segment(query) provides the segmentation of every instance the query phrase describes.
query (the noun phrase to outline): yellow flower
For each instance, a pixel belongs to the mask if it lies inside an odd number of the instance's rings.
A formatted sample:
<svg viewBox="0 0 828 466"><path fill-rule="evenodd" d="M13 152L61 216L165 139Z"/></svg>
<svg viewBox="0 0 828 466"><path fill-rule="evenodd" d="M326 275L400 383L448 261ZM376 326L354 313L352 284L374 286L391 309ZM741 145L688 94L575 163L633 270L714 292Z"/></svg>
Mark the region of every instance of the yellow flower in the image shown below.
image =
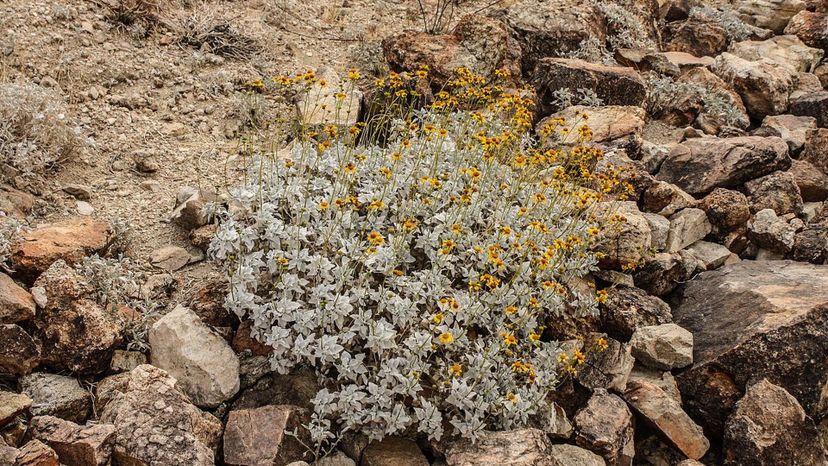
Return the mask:
<svg viewBox="0 0 828 466"><path fill-rule="evenodd" d="M377 246L384 244L385 239L384 238L379 232L375 231L371 231L368 236L368 240L370 244Z"/></svg>
<svg viewBox="0 0 828 466"><path fill-rule="evenodd" d="M515 314L518 310L518 308L516 306L512 305L508 306L507 306L504 311L507 315L511 315Z"/></svg>
<svg viewBox="0 0 828 466"><path fill-rule="evenodd" d="M538 342L540 339L540 334L539 334L535 332L531 332L528 337L529 337L529 340L534 343Z"/></svg>
<svg viewBox="0 0 828 466"><path fill-rule="evenodd" d="M452 240L443 240L441 244L441 250L440 250L442 254L446 255L452 252L452 250L456 247L456 243Z"/></svg>
<svg viewBox="0 0 828 466"><path fill-rule="evenodd" d="M596 346L599 351L605 351L608 347L608 343L606 339L602 337L600 337L596 342Z"/></svg>
<svg viewBox="0 0 828 466"><path fill-rule="evenodd" d="M383 209L385 206L384 202L380 200L373 200L368 206L368 210L370 210L374 211Z"/></svg>
<svg viewBox="0 0 828 466"><path fill-rule="evenodd" d="M444 314L440 313L435 313L432 317L431 321L435 324L441 324L444 320Z"/></svg>
<svg viewBox="0 0 828 466"><path fill-rule="evenodd" d="M516 403L518 399L516 395L514 393L510 392L509 392L506 397L507 400L513 403Z"/></svg>
<svg viewBox="0 0 828 466"><path fill-rule="evenodd" d="M585 357L583 353L579 350L575 350L572 357L574 361L575 365L580 365L584 363L585 359Z"/></svg>
<svg viewBox="0 0 828 466"><path fill-rule="evenodd" d="M458 376L462 375L462 366L458 363L453 363L450 367L449 369L449 373L453 376Z"/></svg>
<svg viewBox="0 0 828 466"><path fill-rule="evenodd" d="M600 290L596 292L596 301L599 303L603 303L607 302L608 294L607 290Z"/></svg>
<svg viewBox="0 0 828 466"><path fill-rule="evenodd" d="M330 205L328 201L324 201L324 200L318 204L319 210L324 210L328 209Z"/></svg>
<svg viewBox="0 0 828 466"><path fill-rule="evenodd" d="M417 222L416 220L412 218L407 218L403 223L403 227L406 231L410 231L414 230L417 226Z"/></svg>
<svg viewBox="0 0 828 466"><path fill-rule="evenodd" d="M441 333L438 338L438 339L443 345L447 345L451 344L454 340L453 334L445 332L447 333Z"/></svg>
<svg viewBox="0 0 828 466"><path fill-rule="evenodd" d="M513 346L517 344L518 340L514 335L509 333L505 333L504 335L503 333L503 340L505 345L506 343L506 346Z"/></svg>
<svg viewBox="0 0 828 466"><path fill-rule="evenodd" d="M348 77L349 79L354 81L360 79L361 75L356 69L350 69L348 73Z"/></svg>
<svg viewBox="0 0 828 466"><path fill-rule="evenodd" d="M282 265L283 266L287 266L289 262L289 260L288 259L284 257L281 257L276 260L278 264Z"/></svg>
<svg viewBox="0 0 828 466"><path fill-rule="evenodd" d="M348 163L343 167L343 171L347 174L351 174L355 173L356 169L356 166L352 163Z"/></svg>

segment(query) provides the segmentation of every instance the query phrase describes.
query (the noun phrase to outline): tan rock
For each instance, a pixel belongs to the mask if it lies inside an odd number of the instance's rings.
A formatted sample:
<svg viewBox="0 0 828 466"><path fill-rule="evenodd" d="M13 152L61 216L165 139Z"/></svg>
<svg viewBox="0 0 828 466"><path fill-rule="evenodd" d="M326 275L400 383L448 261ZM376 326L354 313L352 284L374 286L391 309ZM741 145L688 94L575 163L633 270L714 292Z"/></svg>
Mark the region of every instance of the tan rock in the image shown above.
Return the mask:
<svg viewBox="0 0 828 466"><path fill-rule="evenodd" d="M178 381L180 388L199 406L214 407L236 394L240 387L238 358L225 340L204 324L194 312L184 306L178 306L156 322L149 331L149 338L151 361L153 365L165 370Z"/></svg>
<svg viewBox="0 0 828 466"><path fill-rule="evenodd" d="M36 309L36 305L30 293L18 285L6 274L0 272L0 324L11 324L23 321L29 320L34 316Z"/></svg>
<svg viewBox="0 0 828 466"><path fill-rule="evenodd" d="M645 326L637 328L630 341L631 351L636 360L649 367L665 370L684 367L692 364L692 354L693 342L691 333L672 323L650 326Z"/></svg>
<svg viewBox="0 0 828 466"><path fill-rule="evenodd" d="M224 463L229 466L254 466L264 464L280 466L299 460L310 460L310 455L300 441L286 433L295 429L301 434L301 442L309 443L307 432L302 425L307 421L308 413L301 408L285 405L274 406L269 405L258 408L233 410L229 413L224 435Z"/></svg>
<svg viewBox="0 0 828 466"><path fill-rule="evenodd" d="M782 32L790 19L799 12L806 8L806 2L803 0L735 0L732 3L734 9L743 21L760 28L769 29L778 34Z"/></svg>
<svg viewBox="0 0 828 466"><path fill-rule="evenodd" d="M748 111L752 117L757 118L784 113L788 107L790 94L796 83L796 72L789 68L777 66L773 61L765 59L754 61L749 61L729 53L724 53L715 59L710 69L726 82L741 96Z"/></svg>
<svg viewBox="0 0 828 466"><path fill-rule="evenodd" d="M807 46L793 34L773 37L763 41L745 41L732 44L729 48L728 52L746 60L755 61L765 59L775 63L779 66L787 67L797 72L812 72L820 62L824 54L823 50Z"/></svg>
<svg viewBox="0 0 828 466"><path fill-rule="evenodd" d="M101 421L116 426L116 442L114 457L117 464L156 464L190 466L211 466L215 465L214 452L222 432L221 422L210 414L201 411L190 403L189 399L176 386L176 381L164 371L150 365L142 365L128 373L124 373L102 381L98 386L98 397Z"/></svg>
<svg viewBox="0 0 828 466"><path fill-rule="evenodd" d="M550 466L555 464L550 457L551 444L543 431L536 429L521 429L516 430L497 432L482 432L475 443L465 440L458 441L451 444L446 453L446 463L450 466L482 466L496 464L501 464L513 466Z"/></svg>
<svg viewBox="0 0 828 466"><path fill-rule="evenodd" d="M587 126L592 132L591 142L598 144L621 140L639 138L644 127L645 113L642 108L630 106L609 106L597 107L573 106L554 114L540 121L536 127L541 128L551 118L564 118L570 130L575 131L582 126ZM586 119L582 115L586 115Z"/></svg>
<svg viewBox="0 0 828 466"><path fill-rule="evenodd" d="M32 404L32 399L24 394L20 394L4 391L0 391L0 426L7 424L14 420L16 416L28 410Z"/></svg>
<svg viewBox="0 0 828 466"><path fill-rule="evenodd" d="M743 398L736 405L736 409L728 420L724 438L724 465L752 466L828 464L828 457L824 448L820 448L820 442L816 427L794 397L781 387L762 379L750 387Z"/></svg>
<svg viewBox="0 0 828 466"><path fill-rule="evenodd" d="M631 380L623 397L636 412L643 416L648 422L652 424L665 436L668 441L691 459L699 459L706 453L710 446L709 442L698 425L682 410L680 403L656 385L638 378Z"/></svg>
<svg viewBox="0 0 828 466"><path fill-rule="evenodd" d="M77 264L85 257L93 253L103 253L108 247L112 240L113 230L109 224L87 217L75 217L62 221L45 225L23 235L22 240L13 246L11 254L11 260L14 268L28 279L32 280L45 271L54 262L60 259L71 265Z"/></svg>

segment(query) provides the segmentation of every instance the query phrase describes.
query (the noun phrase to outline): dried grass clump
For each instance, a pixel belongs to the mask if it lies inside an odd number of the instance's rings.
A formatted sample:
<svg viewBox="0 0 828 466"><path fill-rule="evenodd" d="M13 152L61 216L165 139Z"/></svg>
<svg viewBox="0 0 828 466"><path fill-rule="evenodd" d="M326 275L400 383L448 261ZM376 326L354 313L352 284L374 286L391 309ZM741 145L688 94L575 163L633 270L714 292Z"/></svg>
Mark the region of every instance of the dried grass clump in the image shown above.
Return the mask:
<svg viewBox="0 0 828 466"><path fill-rule="evenodd" d="M206 8L202 8L191 15L183 21L180 28L182 32L179 43L199 49L206 48L208 52L221 56L241 60L248 59L259 51L259 46L254 39L238 31L229 21L219 17L213 12Z"/></svg>
<svg viewBox="0 0 828 466"><path fill-rule="evenodd" d="M161 22L160 16L162 9L161 4L161 0L104 0L104 4L110 11L108 17L109 21L113 23L117 29L127 32L138 33L138 35L145 36L154 30Z"/></svg>
<svg viewBox="0 0 828 466"><path fill-rule="evenodd" d="M10 84L0 84L0 169L0 181L18 175L29 176L43 173L57 164L76 156L82 145L82 141L66 121L66 111L63 101L49 90L33 84Z"/></svg>

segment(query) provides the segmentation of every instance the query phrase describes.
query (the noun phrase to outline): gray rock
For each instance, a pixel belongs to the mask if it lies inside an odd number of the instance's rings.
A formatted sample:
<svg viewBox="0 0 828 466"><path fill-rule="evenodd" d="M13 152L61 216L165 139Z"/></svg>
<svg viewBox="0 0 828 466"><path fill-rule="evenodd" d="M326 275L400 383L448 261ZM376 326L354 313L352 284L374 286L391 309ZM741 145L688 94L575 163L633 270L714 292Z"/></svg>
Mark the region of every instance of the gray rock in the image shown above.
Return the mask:
<svg viewBox="0 0 828 466"><path fill-rule="evenodd" d="M778 215L784 215L790 213L800 213L803 202L795 176L788 172L777 171L768 175L746 182L744 188L753 212L771 208Z"/></svg>
<svg viewBox="0 0 828 466"><path fill-rule="evenodd" d="M819 415L825 408L821 403L823 388L828 378L828 362L824 357L828 347L828 267L788 261L744 261L703 273L687 284L673 310L674 321L694 335L694 365L677 376L686 409L711 432L722 432L725 419L750 380L765 378L789 391L811 416Z"/></svg>
<svg viewBox="0 0 828 466"><path fill-rule="evenodd" d="M783 255L791 250L795 243L795 239L796 229L782 218L778 217L772 209L767 209L757 212L749 225L749 236L750 240L761 248L765 248Z"/></svg>
<svg viewBox="0 0 828 466"><path fill-rule="evenodd" d="M628 346L601 334L589 334L584 343L587 348L597 347L597 340L602 337L606 340L607 348L601 351L588 351L586 357L586 363L580 367L577 376L580 383L589 388L614 390L620 392L624 390L630 372L635 362Z"/></svg>
<svg viewBox="0 0 828 466"><path fill-rule="evenodd" d="M157 321L150 330L149 337L152 364L166 371L179 382L181 389L199 406L214 407L236 394L239 389L239 360L225 340L204 324L195 313L189 309L179 305L172 311Z"/></svg>
<svg viewBox="0 0 828 466"><path fill-rule="evenodd" d="M75 378L39 372L22 377L20 381L22 392L32 398L33 402L31 410L33 416L53 416L81 424L87 419L91 405L90 393L82 388Z"/></svg>
<svg viewBox="0 0 828 466"><path fill-rule="evenodd" d="M689 366L693 361L693 338L691 333L675 324L670 323L659 325L640 327L636 330L631 339L630 344L633 356L643 364L656 369L667 370Z"/></svg>
<svg viewBox="0 0 828 466"><path fill-rule="evenodd" d="M153 251L150 256L151 265L170 272L177 271L195 260L186 249L175 246L166 246Z"/></svg>
<svg viewBox="0 0 828 466"><path fill-rule="evenodd" d="M619 287L610 291L606 302L599 306L600 314L600 327L612 337L621 341L628 341L638 327L669 323L672 319L670 308L668 304L657 297L649 295L646 291L635 287Z"/></svg>
<svg viewBox="0 0 828 466"><path fill-rule="evenodd" d="M687 208L670 217L670 228L665 248L666 252L676 252L702 239L712 231L712 226L709 221L706 214L703 210L695 208Z"/></svg>
<svg viewBox="0 0 828 466"><path fill-rule="evenodd" d="M147 356L143 353L136 351L115 350L110 363L110 372L115 373L128 372L143 364L147 364Z"/></svg>
<svg viewBox="0 0 828 466"><path fill-rule="evenodd" d="M703 270L709 270L717 268L725 264L728 259L733 255L728 248L719 244L706 241L697 241L687 248L686 251L700 262L703 266Z"/></svg>
<svg viewBox="0 0 828 466"><path fill-rule="evenodd" d="M79 184L68 184L63 187L63 191L79 200L84 201L89 201L92 196L92 189L87 186Z"/></svg>
<svg viewBox="0 0 828 466"><path fill-rule="evenodd" d="M808 130L817 128L816 118L810 117L785 114L783 115L767 116L762 123L762 129L771 129L788 144L789 148L791 154L798 154L804 147L806 140Z"/></svg>

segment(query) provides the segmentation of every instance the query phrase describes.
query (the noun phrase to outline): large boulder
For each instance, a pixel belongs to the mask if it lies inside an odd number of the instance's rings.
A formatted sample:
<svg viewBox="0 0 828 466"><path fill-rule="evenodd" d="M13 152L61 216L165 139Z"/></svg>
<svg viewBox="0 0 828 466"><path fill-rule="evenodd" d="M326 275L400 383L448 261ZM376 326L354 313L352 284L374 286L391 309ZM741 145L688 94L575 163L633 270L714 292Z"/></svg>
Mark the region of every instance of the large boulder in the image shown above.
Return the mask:
<svg viewBox="0 0 828 466"><path fill-rule="evenodd" d="M302 425L308 421L307 412L301 408L284 405L275 406L270 405L258 408L234 410L229 413L224 434L223 445L224 463L228 466L254 466L262 464L277 466L283 466L295 461L311 458L303 443L308 445L310 441L307 431ZM289 435L295 430L299 438Z"/></svg>
<svg viewBox="0 0 828 466"><path fill-rule="evenodd" d="M428 66L432 86L443 88L452 77L456 68L464 67L477 74L489 79L494 78L496 69L505 69L512 79L519 79L521 73L520 64L521 52L519 43L510 36L508 29L502 22L479 15L470 15L462 18L454 29L451 34L436 35L417 31L405 31L382 40L385 57L392 70L415 72L423 65Z"/></svg>
<svg viewBox="0 0 828 466"><path fill-rule="evenodd" d="M744 226L750 218L751 214L747 197L742 193L738 191L721 188L716 188L711 193L704 197L698 205L699 208L705 211L715 231L722 233L732 231Z"/></svg>
<svg viewBox="0 0 828 466"><path fill-rule="evenodd" d="M812 117L785 114L785 115L768 116L762 121L761 131L771 133L770 135L781 137L788 144L791 155L799 154L804 147L808 130L817 129L816 119Z"/></svg>
<svg viewBox="0 0 828 466"><path fill-rule="evenodd" d="M547 58L539 61L534 72L534 83L538 96L540 115L548 115L555 109L549 105L553 100L553 92L566 87L571 90L582 89L592 89L605 105L642 106L646 98L647 92L646 84L638 73L632 68L596 64L578 59L556 58Z"/></svg>
<svg viewBox="0 0 828 466"><path fill-rule="evenodd" d="M798 465L807 465L828 464L828 458L825 448L821 448L816 427L797 401L783 388L762 379L749 387L744 397L737 403L734 411L728 420L724 436L724 463L728 465L751 466Z"/></svg>
<svg viewBox="0 0 828 466"><path fill-rule="evenodd" d="M214 453L222 432L222 423L210 414L201 411L190 402L186 395L179 390L174 379L162 370L150 365L141 365L130 372L118 375L109 383L107 378L98 385L98 396L101 421L115 426L116 434L114 457L116 464L139 465L151 465L211 466L215 464Z"/></svg>
<svg viewBox="0 0 828 466"><path fill-rule="evenodd" d="M574 418L576 429L576 443L580 446L591 450L603 456L609 466L621 466L631 464L634 453L634 432L632 414L622 398L598 388L583 409L579 411Z"/></svg>
<svg viewBox="0 0 828 466"><path fill-rule="evenodd" d="M795 36L790 35L776 36L770 39L762 41L745 41L732 44L728 51L732 54L749 61L755 61L766 59L782 66L788 67L798 72L812 72L820 62L824 54L823 50L807 46Z"/></svg>
<svg viewBox="0 0 828 466"><path fill-rule="evenodd" d="M109 224L89 217L83 216L41 226L23 235L20 241L13 245L11 253L11 262L16 271L29 280L33 280L39 275L49 268L52 263L60 259L71 265L77 264L87 255L105 252L113 239L113 229Z"/></svg>
<svg viewBox="0 0 828 466"><path fill-rule="evenodd" d="M54 367L84 374L101 372L107 368L113 351L122 341L123 325L116 315L102 308L94 299L94 289L72 268L62 260L57 260L37 279L35 286L45 289L46 306L38 312L33 322L35 329L34 334L42 343L42 357L44 362Z"/></svg>
<svg viewBox="0 0 828 466"><path fill-rule="evenodd" d="M595 4L586 0L521 0L511 4L503 13L502 17L520 44L523 56L523 71L527 74L531 73L538 61L548 57L556 57L578 50L584 42L590 39L596 39L602 44L606 39L606 29L603 19Z"/></svg>
<svg viewBox="0 0 828 466"><path fill-rule="evenodd" d="M783 387L796 397L810 415L817 415L826 408L820 404L823 388L828 380L828 306L828 267L788 261L743 261L717 270L703 273L687 283L673 311L674 322L693 333L694 348L693 355L694 365L677 377L686 408L699 421L714 432L721 432L727 416L750 380L764 378Z"/></svg>
<svg viewBox="0 0 828 466"><path fill-rule="evenodd" d="M112 425L100 423L88 426L81 426L72 422L50 416L35 416L30 422L28 434L50 446L57 454L61 464L83 466L104 466L109 465L115 441L115 429Z"/></svg>
<svg viewBox="0 0 828 466"><path fill-rule="evenodd" d="M178 306L153 325L149 333L149 340L151 351L151 364L165 370L178 381L180 387L192 400L197 406L214 407L236 394L239 389L239 360L226 341L202 322L194 312L184 306Z"/></svg>
<svg viewBox="0 0 828 466"><path fill-rule="evenodd" d="M699 15L693 15L686 20L669 23L666 28L667 41L665 45L666 50L687 53L697 56L716 56L727 49L728 41L727 31L717 22L710 18Z"/></svg>
<svg viewBox="0 0 828 466"><path fill-rule="evenodd" d="M790 68L779 66L772 60L766 59L755 61L749 61L729 53L724 53L716 58L711 66L711 70L733 88L741 96L750 115L755 118L760 119L768 115L774 115L783 113L788 109L790 95L796 83L797 73Z"/></svg>
<svg viewBox="0 0 828 466"><path fill-rule="evenodd" d="M23 321L29 320L34 316L36 309L36 305L30 293L26 290L18 285L6 274L0 272L0 324L11 324Z"/></svg>
<svg viewBox="0 0 828 466"><path fill-rule="evenodd" d="M675 184L690 194L702 194L707 193L718 187L736 187L745 182L770 173L776 170L784 170L790 167L791 160L788 154L788 145L780 138L747 136L726 139L711 137L689 139L674 148L663 163L655 178Z"/></svg>

